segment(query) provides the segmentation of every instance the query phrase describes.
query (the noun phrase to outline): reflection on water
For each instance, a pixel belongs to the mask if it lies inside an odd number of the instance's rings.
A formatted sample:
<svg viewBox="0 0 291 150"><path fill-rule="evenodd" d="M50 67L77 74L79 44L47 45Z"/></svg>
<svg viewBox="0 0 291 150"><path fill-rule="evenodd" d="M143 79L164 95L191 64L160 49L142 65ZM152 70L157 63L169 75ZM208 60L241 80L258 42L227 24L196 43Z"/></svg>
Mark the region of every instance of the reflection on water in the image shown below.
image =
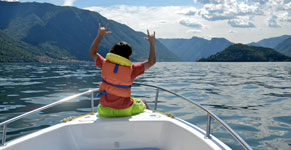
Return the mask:
<svg viewBox="0 0 291 150"><path fill-rule="evenodd" d="M136 82L157 85L178 93L200 104L215 113L227 123L255 149L291 149L291 70L290 63L157 63L154 67L147 71L144 75L137 78ZM95 67L93 63L85 63L81 64L0 64L0 121L3 121L33 109L38 108L70 95L82 92L97 87L100 80L100 70ZM8 140L49 126L58 123L65 118L69 116L74 116L87 113L90 109L90 101L89 97L84 96L75 100L62 104L9 124L7 136ZM160 92L159 103L158 110L168 112L199 126L205 130L206 114L187 102L164 92ZM212 133L234 149L242 149L225 130L212 120ZM155 90L147 87L135 86L132 90L133 96L138 97L142 97L148 100L153 109L153 102L155 94ZM97 100L95 106L99 103Z"/></svg>

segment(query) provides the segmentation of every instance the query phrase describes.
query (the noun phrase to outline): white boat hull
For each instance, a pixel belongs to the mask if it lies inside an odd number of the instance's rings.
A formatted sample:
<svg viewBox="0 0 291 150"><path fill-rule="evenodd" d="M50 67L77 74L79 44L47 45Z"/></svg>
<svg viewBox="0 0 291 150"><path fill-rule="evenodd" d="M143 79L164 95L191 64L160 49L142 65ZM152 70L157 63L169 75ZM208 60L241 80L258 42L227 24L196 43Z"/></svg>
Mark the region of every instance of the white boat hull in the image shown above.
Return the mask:
<svg viewBox="0 0 291 150"><path fill-rule="evenodd" d="M68 122L59 124L19 138L6 143L4 147L0 147L0 149L11 150L93 150L116 149L129 149L152 150L188 150L193 149L202 150L225 149L230 149L229 147L213 136L211 135L212 139L205 138L205 131L189 123L178 118L171 118L163 114L146 110L145 112L131 117L113 118L103 118L98 116L97 114L81 117Z"/></svg>

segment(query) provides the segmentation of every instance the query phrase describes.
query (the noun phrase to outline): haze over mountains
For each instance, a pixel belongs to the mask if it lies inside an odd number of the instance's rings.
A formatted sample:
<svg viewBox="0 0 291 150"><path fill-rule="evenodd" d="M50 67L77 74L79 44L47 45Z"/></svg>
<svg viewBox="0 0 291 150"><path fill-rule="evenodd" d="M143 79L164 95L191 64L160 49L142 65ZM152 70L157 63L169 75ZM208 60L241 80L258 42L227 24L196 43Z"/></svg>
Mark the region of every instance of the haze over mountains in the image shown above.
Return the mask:
<svg viewBox="0 0 291 150"><path fill-rule="evenodd" d="M148 58L149 46L146 40L144 40L145 34L141 32L137 32L125 25L105 18L98 13L80 9L73 7L56 6L48 3L30 3L6 2L0 1L0 62L46 61L63 60L79 60L86 61L91 60L88 54L89 48L97 33L98 26L99 22L103 25L110 23L109 30L113 32L103 39L99 48L99 53L104 56L115 42L124 41L130 43L133 47L133 54L131 58L134 61L143 61ZM234 44L225 38L213 38L209 40L197 37L193 37L190 39L160 39L156 40L157 58L158 61L195 61L199 59L208 57L224 50ZM258 42L248 44L252 45L272 48L286 55L291 56L291 35L283 35L283 36L264 39Z"/></svg>
<svg viewBox="0 0 291 150"><path fill-rule="evenodd" d="M211 40L207 40L202 38L197 37L193 37L190 39L159 39L164 45L174 53L181 59L184 61L195 61L203 57L207 57L225 49L227 47L233 44L233 43L223 38L212 38Z"/></svg>
<svg viewBox="0 0 291 150"><path fill-rule="evenodd" d="M193 37L190 39L159 39L165 46L179 57L184 61L195 61L200 59L201 58L205 58L215 54L221 51L222 51L231 45L235 44L223 38L212 38L211 40L207 40L202 38L197 37ZM286 55L287 55L291 56L291 52L290 48L291 43L286 40L291 37L291 35L282 35L284 36L275 37L261 40L257 42L253 42L247 45L256 46L270 48L274 49ZM277 46L281 44L283 46L277 47ZM288 48L289 45L289 50Z"/></svg>
<svg viewBox="0 0 291 150"><path fill-rule="evenodd" d="M281 35L283 36L269 38L263 39L257 42L254 42L247 44L253 46L258 46L270 48L274 48L279 44L283 42L285 40L291 37L291 35Z"/></svg>
<svg viewBox="0 0 291 150"><path fill-rule="evenodd" d="M286 55L291 56L291 36L288 37L290 38L288 38L282 42L278 44L275 48L275 50L277 50L282 53Z"/></svg>

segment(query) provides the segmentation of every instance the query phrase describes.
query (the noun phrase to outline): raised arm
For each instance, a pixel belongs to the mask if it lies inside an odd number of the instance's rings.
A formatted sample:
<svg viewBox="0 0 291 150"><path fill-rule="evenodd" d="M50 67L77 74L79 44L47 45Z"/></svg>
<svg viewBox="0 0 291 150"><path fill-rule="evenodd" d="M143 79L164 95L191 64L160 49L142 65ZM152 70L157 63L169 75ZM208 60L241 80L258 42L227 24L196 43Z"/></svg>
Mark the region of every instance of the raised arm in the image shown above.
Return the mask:
<svg viewBox="0 0 291 150"><path fill-rule="evenodd" d="M104 36L111 33L110 31L105 31L107 30L109 25L107 23L106 27L101 27L101 26L99 23L98 33L96 37L91 46L89 53L93 60L96 61L97 57L98 57L97 53L98 49L98 47L101 41Z"/></svg>
<svg viewBox="0 0 291 150"><path fill-rule="evenodd" d="M155 42L155 31L154 33L150 35L149 30L147 30L148 37L144 38L149 42L150 48L149 56L147 62L146 60L144 64L145 66L145 70L146 70L153 66L156 62L156 57Z"/></svg>

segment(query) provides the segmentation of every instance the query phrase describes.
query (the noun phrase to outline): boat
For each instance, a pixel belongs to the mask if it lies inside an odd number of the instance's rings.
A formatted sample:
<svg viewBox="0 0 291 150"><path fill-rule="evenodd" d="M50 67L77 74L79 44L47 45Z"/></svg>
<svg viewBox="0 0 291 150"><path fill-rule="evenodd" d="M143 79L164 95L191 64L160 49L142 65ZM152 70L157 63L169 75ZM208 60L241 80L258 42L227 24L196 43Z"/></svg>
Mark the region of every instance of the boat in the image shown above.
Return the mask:
<svg viewBox="0 0 291 150"><path fill-rule="evenodd" d="M199 104L181 95L158 86L139 83L134 83L134 85L151 87L156 89L155 101L153 110L146 110L142 113L128 117L108 118L101 117L95 112L94 103L94 94L100 91L98 89L94 89L81 93L67 97L55 102L36 109L10 119L1 123L2 129L2 143L0 147L0 150L73 150L105 150L109 149L128 150L188 150L192 149L205 150L230 150L231 148L211 134L211 118L215 120L227 130L240 144L245 150L252 150L252 148L229 126L213 113ZM64 119L64 122L49 127L29 134L10 141L6 142L6 131L7 125L15 121L54 106L84 95L91 95L91 112L81 116ZM188 101L202 110L207 114L206 131L203 130L197 126L179 118L171 114L157 111L158 99L160 91L164 91L172 94L184 100Z"/></svg>

